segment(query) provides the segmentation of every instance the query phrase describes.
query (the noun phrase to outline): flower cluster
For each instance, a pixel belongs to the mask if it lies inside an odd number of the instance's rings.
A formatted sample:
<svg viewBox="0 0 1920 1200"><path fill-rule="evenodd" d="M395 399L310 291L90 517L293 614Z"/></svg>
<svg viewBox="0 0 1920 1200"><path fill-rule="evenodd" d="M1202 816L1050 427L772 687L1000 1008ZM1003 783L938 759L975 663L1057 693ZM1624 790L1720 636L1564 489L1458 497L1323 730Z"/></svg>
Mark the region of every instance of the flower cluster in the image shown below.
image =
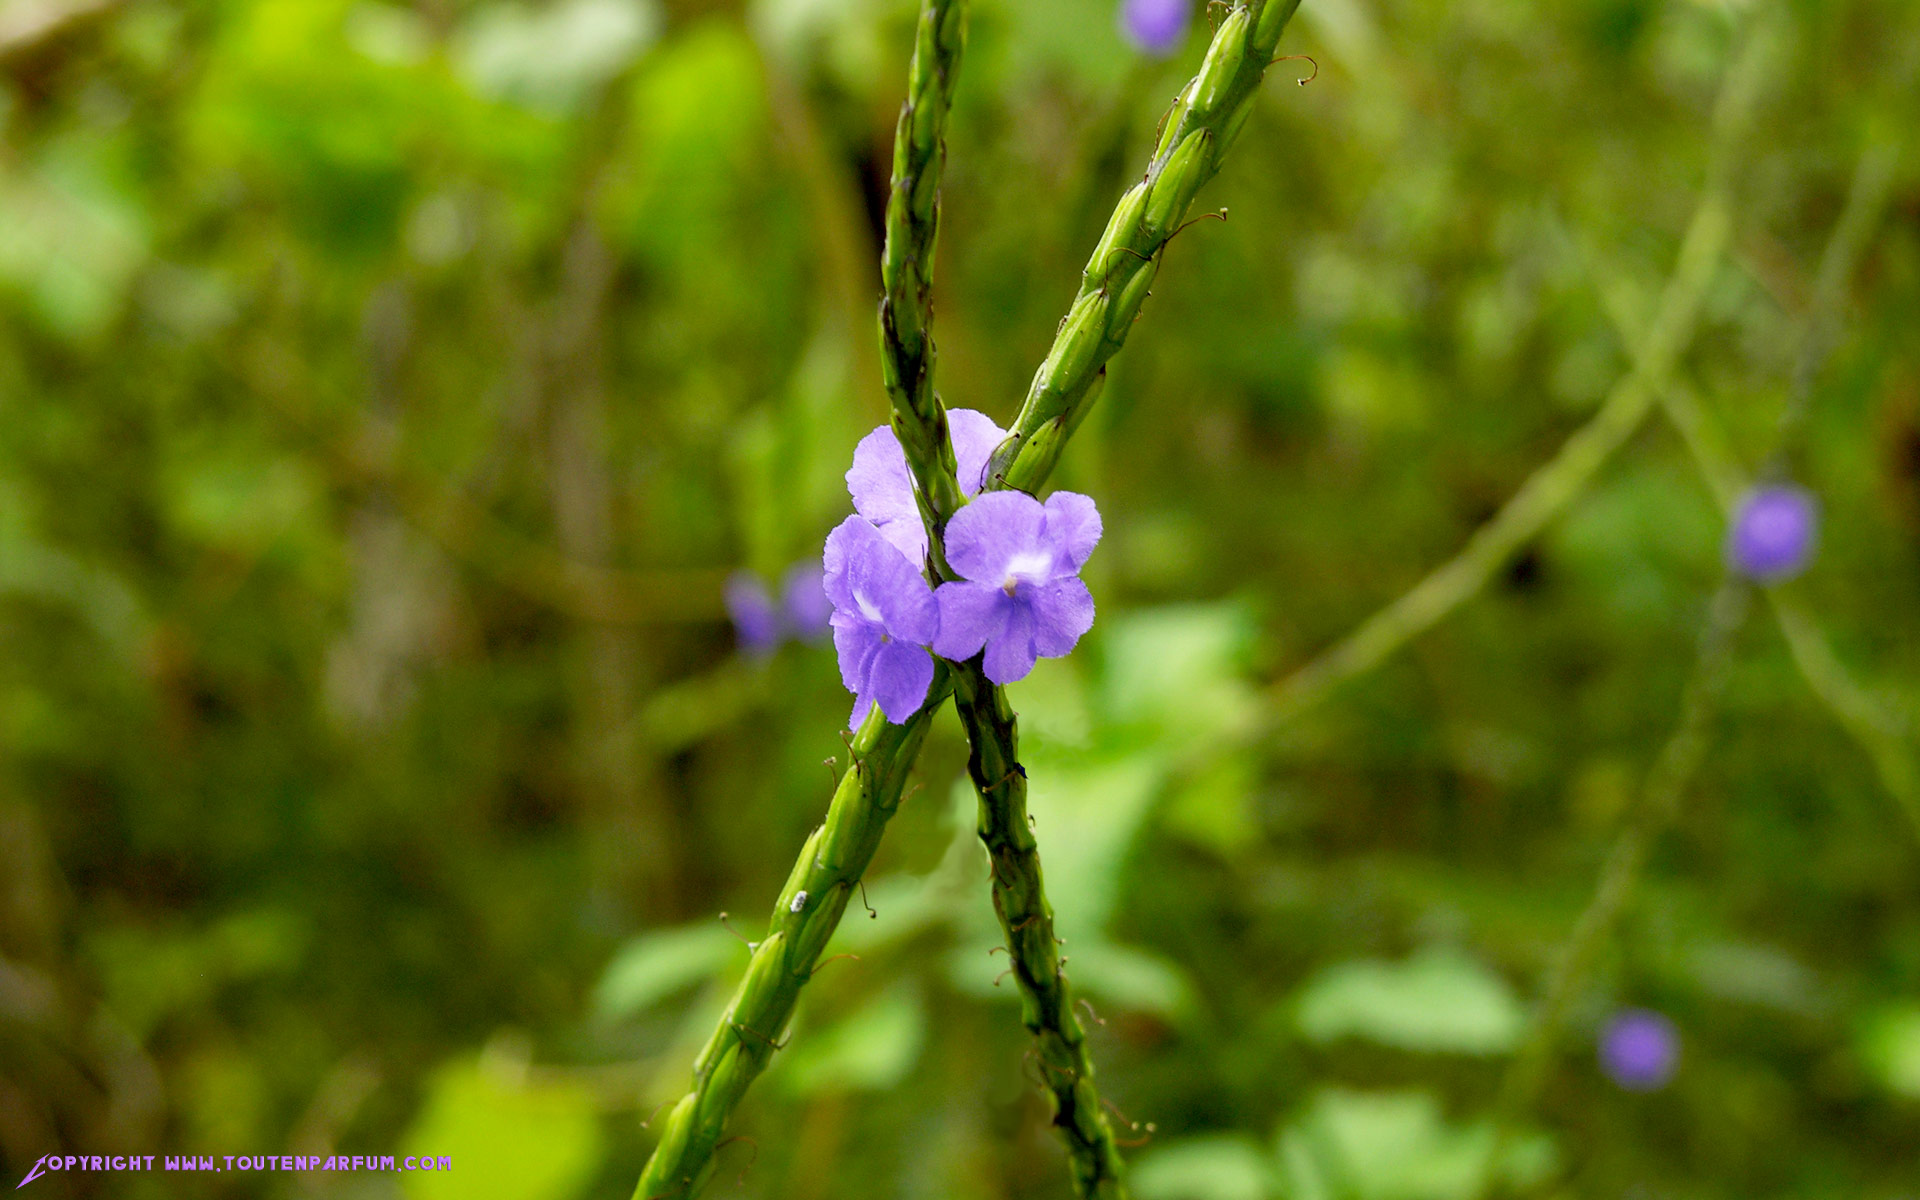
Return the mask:
<svg viewBox="0 0 1920 1200"><path fill-rule="evenodd" d="M1093 625L1094 601L1077 574L1101 537L1101 521L1092 499L1073 493L1056 493L1044 503L1020 492L980 492L990 453L1007 435L988 418L972 410L952 410L948 415L961 491L972 500L949 520L945 533L946 560L960 579L931 588L922 573L928 543L903 450L890 428L882 426L861 440L846 478L857 513L830 533L824 549L824 588L843 681L856 698L851 721L857 727L876 703L888 721L902 724L922 705L933 677L932 653L954 660L983 655L983 672L996 685L1015 681L1028 675L1038 657L1064 656Z"/></svg>
<svg viewBox="0 0 1920 1200"><path fill-rule="evenodd" d="M794 565L785 575L778 604L759 576L747 571L737 572L728 579L723 596L741 648L754 656L767 656L788 638L806 641L817 641L827 636L832 609L824 591L822 572L817 563L805 562Z"/></svg>

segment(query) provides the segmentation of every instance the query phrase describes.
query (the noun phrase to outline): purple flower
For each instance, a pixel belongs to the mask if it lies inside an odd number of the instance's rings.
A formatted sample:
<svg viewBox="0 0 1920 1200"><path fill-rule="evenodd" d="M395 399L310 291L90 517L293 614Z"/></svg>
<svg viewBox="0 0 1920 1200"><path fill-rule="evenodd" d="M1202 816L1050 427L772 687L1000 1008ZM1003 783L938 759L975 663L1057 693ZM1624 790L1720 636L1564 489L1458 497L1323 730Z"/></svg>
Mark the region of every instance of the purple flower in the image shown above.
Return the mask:
<svg viewBox="0 0 1920 1200"><path fill-rule="evenodd" d="M794 565L787 573L783 585L781 606L785 627L794 637L808 641L822 640L830 634L830 619L834 608L824 589L823 569L818 563L804 562Z"/></svg>
<svg viewBox="0 0 1920 1200"><path fill-rule="evenodd" d="M856 698L850 724L857 729L875 703L891 723L902 724L922 705L933 677L933 663L926 647L939 625L934 595L917 567L868 520L853 515L829 534L824 555L824 589L834 608L831 623L843 681Z"/></svg>
<svg viewBox="0 0 1920 1200"><path fill-rule="evenodd" d="M1057 492L1044 504L1022 493L1007 491L982 494L954 515L946 527L945 546L948 562L964 581L944 583L938 590L939 629L932 648L943 657L960 661L985 650L984 673L997 685L1025 678L1038 658L1065 656L1094 622L1093 597L1076 574L1101 537L1101 521L1092 499L1075 493Z"/></svg>
<svg viewBox="0 0 1920 1200"><path fill-rule="evenodd" d="M1619 1086L1630 1091L1646 1092L1660 1089L1670 1080L1676 1067L1679 1053L1678 1035L1671 1021L1659 1013L1643 1009L1626 1009L1615 1015L1602 1031L1599 1043L1599 1058L1602 1068Z"/></svg>
<svg viewBox="0 0 1920 1200"><path fill-rule="evenodd" d="M1771 584L1801 573L1812 556L1817 526L1817 506L1812 494L1797 486L1777 484L1757 487L1742 499L1728 537L1727 556L1733 567L1756 581Z"/></svg>
<svg viewBox="0 0 1920 1200"><path fill-rule="evenodd" d="M748 571L738 571L729 578L724 588L724 600L735 629L737 639L742 649L757 656L769 655L779 644L783 635L780 617L764 585L758 577Z"/></svg>
<svg viewBox="0 0 1920 1200"><path fill-rule="evenodd" d="M853 463L845 478L857 512L916 565L924 561L927 550L926 534L904 453L891 427L882 425L863 438L856 448ZM970 497L979 491L988 459L1007 433L980 412L956 408L947 412L950 435L955 450L958 480L964 495Z"/></svg>
<svg viewBox="0 0 1920 1200"><path fill-rule="evenodd" d="M1119 15L1121 33L1137 50L1153 57L1165 57L1174 53L1184 40L1190 15L1191 0L1122 0Z"/></svg>

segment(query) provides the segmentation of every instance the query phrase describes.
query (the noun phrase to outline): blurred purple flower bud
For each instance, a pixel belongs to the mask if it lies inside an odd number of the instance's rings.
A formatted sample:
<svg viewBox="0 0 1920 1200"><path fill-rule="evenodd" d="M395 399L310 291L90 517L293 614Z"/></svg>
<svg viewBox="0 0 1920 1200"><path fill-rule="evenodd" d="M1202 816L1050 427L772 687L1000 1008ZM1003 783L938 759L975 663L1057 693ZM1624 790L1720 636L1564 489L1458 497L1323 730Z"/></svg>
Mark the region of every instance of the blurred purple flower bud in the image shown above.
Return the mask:
<svg viewBox="0 0 1920 1200"><path fill-rule="evenodd" d="M1191 0L1122 0L1119 17L1120 28L1124 37L1141 53L1154 57L1167 57L1177 51L1184 40L1190 16Z"/></svg>
<svg viewBox="0 0 1920 1200"><path fill-rule="evenodd" d="M1817 528L1817 506L1812 494L1797 486L1776 484L1757 487L1742 498L1728 537L1727 554L1733 568L1761 583L1779 582L1799 574L1812 558Z"/></svg>
<svg viewBox="0 0 1920 1200"><path fill-rule="evenodd" d="M1676 1069L1679 1053L1679 1039L1673 1023L1659 1013L1642 1009L1628 1009L1617 1013L1603 1028L1599 1042L1599 1061L1604 1071L1620 1086L1629 1091L1648 1092L1660 1089L1668 1083Z"/></svg>
<svg viewBox="0 0 1920 1200"><path fill-rule="evenodd" d="M823 569L819 563L803 562L791 567L785 578L782 594L782 613L788 630L797 638L808 641L820 641L831 635L830 620L834 608L824 589Z"/></svg>
<svg viewBox="0 0 1920 1200"><path fill-rule="evenodd" d="M766 588L758 577L747 571L733 573L726 583L724 593L725 604L734 625L737 639L742 650L758 656L770 654L782 639L781 619Z"/></svg>

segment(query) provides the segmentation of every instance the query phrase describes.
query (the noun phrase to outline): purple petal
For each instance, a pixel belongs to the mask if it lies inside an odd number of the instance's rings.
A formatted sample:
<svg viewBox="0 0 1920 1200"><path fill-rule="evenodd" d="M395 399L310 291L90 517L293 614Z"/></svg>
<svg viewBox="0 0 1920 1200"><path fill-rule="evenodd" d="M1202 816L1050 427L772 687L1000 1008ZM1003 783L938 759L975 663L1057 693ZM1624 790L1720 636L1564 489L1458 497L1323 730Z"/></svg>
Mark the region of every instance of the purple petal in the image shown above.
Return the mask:
<svg viewBox="0 0 1920 1200"><path fill-rule="evenodd" d="M964 494L969 497L975 495L981 487L986 466L993 452L1008 434L983 413L968 409L952 409L947 412L950 436L956 457L957 478Z"/></svg>
<svg viewBox="0 0 1920 1200"><path fill-rule="evenodd" d="M1086 585L1078 577L1065 577L1030 590L1022 589L1032 616L1034 649L1040 657L1060 657L1069 653L1082 635L1090 629L1094 620L1094 602Z"/></svg>
<svg viewBox="0 0 1920 1200"><path fill-rule="evenodd" d="M866 695L857 695L850 716L849 730L858 730L873 707L873 698Z"/></svg>
<svg viewBox="0 0 1920 1200"><path fill-rule="evenodd" d="M878 536L870 523L856 515L848 518L828 534L823 551L823 589L834 609L853 610L857 608L849 583L851 564L859 548Z"/></svg>
<svg viewBox="0 0 1920 1200"><path fill-rule="evenodd" d="M1004 631L986 645L983 663L984 673L994 684L1008 684L1023 678L1032 670L1036 660L1032 630L1032 617L1027 605L1015 604L1010 606Z"/></svg>
<svg viewBox="0 0 1920 1200"><path fill-rule="evenodd" d="M1002 586L1014 567L1053 557L1040 538L1046 512L1038 501L1020 492L1004 491L981 494L959 511L948 523L945 540L948 562L966 580ZM1036 577L1051 577L1051 570Z"/></svg>
<svg viewBox="0 0 1920 1200"><path fill-rule="evenodd" d="M1062 572L1079 570L1098 543L1102 534L1102 521L1093 500L1082 494L1056 491L1045 503L1045 538L1058 557L1057 566Z"/></svg>
<svg viewBox="0 0 1920 1200"><path fill-rule="evenodd" d="M937 613L928 584L911 562L868 521L858 515L847 518L829 534L824 555L824 591L837 612L857 613L895 637L922 645L930 642L937 625Z"/></svg>
<svg viewBox="0 0 1920 1200"><path fill-rule="evenodd" d="M874 658L883 644L881 629L856 612L835 611L832 619L833 637L843 683L849 691L859 694L863 691Z"/></svg>
<svg viewBox="0 0 1920 1200"><path fill-rule="evenodd" d="M950 582L941 585L935 593L939 611L939 628L933 643L934 652L948 659L963 660L979 653L988 641L1002 635L1015 602L1002 589L991 584L966 582Z"/></svg>
<svg viewBox="0 0 1920 1200"><path fill-rule="evenodd" d="M902 724L916 712L924 702L933 677L932 659L925 648L895 640L884 643L872 662L868 683L863 694L871 696L891 723Z"/></svg>
<svg viewBox="0 0 1920 1200"><path fill-rule="evenodd" d="M914 492L904 453L891 427L882 425L871 432L856 446L852 466L844 476L857 513L872 523L884 537L916 564L924 560L927 547L924 527L914 496Z"/></svg>
<svg viewBox="0 0 1920 1200"><path fill-rule="evenodd" d="M877 536L859 547L849 559L848 582L855 610L884 629L891 637L914 644L924 645L931 642L938 626L938 612L930 587L917 568L894 546Z"/></svg>
<svg viewBox="0 0 1920 1200"><path fill-rule="evenodd" d="M781 641L779 616L765 587L758 578L749 572L741 571L732 575L725 584L724 599L742 649L758 655L770 653Z"/></svg>
<svg viewBox="0 0 1920 1200"><path fill-rule="evenodd" d="M823 572L820 565L804 562L792 567L786 575L782 595L782 610L789 629L798 637L811 641L826 637L833 606L823 586Z"/></svg>

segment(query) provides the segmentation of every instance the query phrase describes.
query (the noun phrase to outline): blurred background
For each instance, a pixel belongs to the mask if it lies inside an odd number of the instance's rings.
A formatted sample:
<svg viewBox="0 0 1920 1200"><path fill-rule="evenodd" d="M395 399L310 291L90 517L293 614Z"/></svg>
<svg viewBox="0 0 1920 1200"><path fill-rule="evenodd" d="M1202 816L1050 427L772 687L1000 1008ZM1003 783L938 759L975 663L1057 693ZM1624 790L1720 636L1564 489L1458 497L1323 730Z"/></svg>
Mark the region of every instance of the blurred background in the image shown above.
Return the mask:
<svg viewBox="0 0 1920 1200"><path fill-rule="evenodd" d="M841 479L856 439L885 418L875 344L877 230L915 13L908 0L119 0L0 0L0 1166L16 1182L42 1154L444 1153L452 1176L43 1177L30 1195L564 1199L629 1195L659 1106L678 1094L798 848L824 810L848 706L829 648L729 622L725 586L778 588L850 508ZM1253 119L1199 206L1231 210L1178 236L1140 323L1055 482L1097 497L1108 532L1086 570L1101 616L1081 648L1015 687L1051 895L1144 1200L1468 1200L1490 1187L1560 1197L1920 1197L1920 829L1911 773L1920 661L1920 158L1898 147L1920 109L1920 12L1898 0L1305 1ZM868 883L802 1005L791 1044L743 1104L710 1194L740 1197L1062 1198L1069 1194L996 942L957 723L942 715ZM1112 201L1144 167L1160 113L1200 60L1209 14L1147 37L1106 0L977 0L950 141L936 324L944 399L1010 421ZM1805 358L1807 418L1785 463L1821 505L1817 556L1788 592L1851 689L1817 691L1763 602L1734 630L1701 761L1549 1032L1529 1023L1680 709L1727 525L1689 445L1658 408L1444 619L1306 705L1275 685L1446 561L1615 393L1709 186L1732 218L1675 373L1735 463L1760 467ZM1817 263L1849 210L1859 244L1824 309ZM1744 134L1713 114L1734 61L1747 62ZM1800 353L1824 318L1830 354Z"/></svg>

